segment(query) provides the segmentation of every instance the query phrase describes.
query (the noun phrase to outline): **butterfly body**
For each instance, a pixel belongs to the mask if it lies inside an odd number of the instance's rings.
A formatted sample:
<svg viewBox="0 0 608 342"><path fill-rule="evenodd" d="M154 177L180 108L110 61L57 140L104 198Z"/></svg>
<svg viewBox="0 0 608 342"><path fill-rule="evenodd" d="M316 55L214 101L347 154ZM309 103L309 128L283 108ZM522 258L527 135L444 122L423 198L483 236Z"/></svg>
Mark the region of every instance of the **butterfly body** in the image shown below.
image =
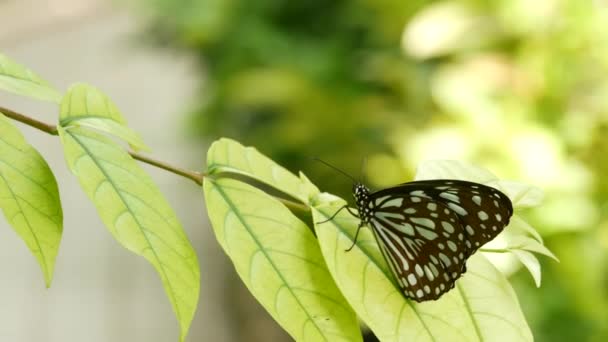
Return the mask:
<svg viewBox="0 0 608 342"><path fill-rule="evenodd" d="M361 222L359 228L366 226L371 228L381 251L394 276L395 280L404 296L420 302L437 299L454 287L455 282L466 270L466 260L481 246L495 237L506 227L513 212L512 203L506 195L494 188L480 184L466 181L445 179L408 182L372 193L364 184L356 183L353 187L353 194Z"/></svg>

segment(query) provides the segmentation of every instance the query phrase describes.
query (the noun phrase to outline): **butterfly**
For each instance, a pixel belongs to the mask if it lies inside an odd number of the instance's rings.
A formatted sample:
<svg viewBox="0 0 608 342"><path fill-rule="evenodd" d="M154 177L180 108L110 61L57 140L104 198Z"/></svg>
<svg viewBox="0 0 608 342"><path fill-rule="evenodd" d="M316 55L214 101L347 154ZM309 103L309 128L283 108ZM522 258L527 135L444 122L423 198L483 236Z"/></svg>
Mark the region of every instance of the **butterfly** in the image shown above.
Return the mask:
<svg viewBox="0 0 608 342"><path fill-rule="evenodd" d="M394 186L374 192L341 170L319 160L354 180L353 195L357 209L356 213L346 205L338 210L328 221L332 219L344 208L360 220L353 244L347 251L355 246L360 229L366 226L370 227L384 258L389 266L396 283L405 297L420 302L438 299L455 286L455 281L466 272L466 260L483 245L496 237L508 224L513 212L512 202L504 193L492 187L468 181L452 179L442 179L414 181Z"/></svg>
<svg viewBox="0 0 608 342"><path fill-rule="evenodd" d="M497 189L481 184L467 181L447 179L408 182L372 193L366 186L358 182L353 185L353 194L357 208L356 216L361 220L354 240L363 226L371 227L380 249L403 295L418 302L437 299L454 287L456 280L466 272L466 260L483 245L496 237L508 224L513 211L512 203L506 195Z"/></svg>

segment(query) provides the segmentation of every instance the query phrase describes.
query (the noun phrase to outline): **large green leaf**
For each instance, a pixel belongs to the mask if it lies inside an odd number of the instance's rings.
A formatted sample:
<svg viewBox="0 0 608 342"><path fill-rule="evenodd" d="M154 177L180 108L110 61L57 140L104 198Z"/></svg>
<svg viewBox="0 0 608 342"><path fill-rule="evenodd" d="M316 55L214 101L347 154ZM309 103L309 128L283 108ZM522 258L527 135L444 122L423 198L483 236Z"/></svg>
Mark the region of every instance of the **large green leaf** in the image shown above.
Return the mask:
<svg viewBox="0 0 608 342"><path fill-rule="evenodd" d="M40 77L28 69L5 56L0 53L0 88L17 94L51 102L59 103L61 99L61 94Z"/></svg>
<svg viewBox="0 0 608 342"><path fill-rule="evenodd" d="M102 220L118 242L128 249L146 258L157 270L181 327L181 335L180 340L184 340L194 314L199 296L200 278L197 257L175 214L151 179L121 147L111 139L96 132L81 127L59 128L58 129L68 165L95 206Z"/></svg>
<svg viewBox="0 0 608 342"><path fill-rule="evenodd" d="M86 84L75 84L69 88L61 103L60 118L60 125L64 127L79 126L83 126L101 131L115 136L127 142L136 150L148 149L138 134L126 126L126 120L112 101L104 94L96 88Z"/></svg>
<svg viewBox="0 0 608 342"><path fill-rule="evenodd" d="M207 163L208 173L211 175L222 173L233 173L247 176L270 186L285 193L306 204L310 203L313 197L319 193L318 188L311 183L302 172L299 178L294 175L252 147L245 147L233 140L225 138L221 138L213 143L208 151L207 158Z"/></svg>
<svg viewBox="0 0 608 342"><path fill-rule="evenodd" d="M0 113L0 206L9 222L18 234L25 242L36 258L43 272L47 287L51 285L55 261L62 234L63 215L56 181L48 165L38 152L27 143L20 132L5 116Z"/></svg>
<svg viewBox="0 0 608 342"><path fill-rule="evenodd" d="M318 243L310 229L277 200L250 185L231 179L212 180L207 177L203 183L208 211L217 239L233 262L238 273L251 292L273 317L298 341L361 341L361 336L355 314L341 295L327 269L320 251Z"/></svg>
<svg viewBox="0 0 608 342"><path fill-rule="evenodd" d="M446 294L436 301L417 303L404 299L396 286L371 232L365 228L360 232L356 246L350 252L344 252L352 244L358 221L346 213L340 213L332 221L314 225L328 267L342 292L357 313L382 341L532 341L533 337L521 311L517 298L505 277L499 272L479 253L471 257L467 263L468 272L456 282L456 288ZM320 222L330 217L339 207L339 202L329 205L321 204L313 209L314 222Z"/></svg>

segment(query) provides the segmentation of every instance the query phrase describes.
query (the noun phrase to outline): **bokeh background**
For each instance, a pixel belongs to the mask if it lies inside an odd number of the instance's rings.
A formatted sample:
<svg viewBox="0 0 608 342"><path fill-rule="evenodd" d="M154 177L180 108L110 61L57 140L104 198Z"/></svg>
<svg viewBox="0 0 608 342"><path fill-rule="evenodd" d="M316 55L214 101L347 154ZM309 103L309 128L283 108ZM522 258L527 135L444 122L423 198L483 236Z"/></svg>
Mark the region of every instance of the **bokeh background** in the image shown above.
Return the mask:
<svg viewBox="0 0 608 342"><path fill-rule="evenodd" d="M542 234L548 247L560 258L560 264L540 256L544 281L538 290L525 270L510 277L537 341L608 341L608 127L608 0L457 0L453 1L353 0L135 0L112 3L100 0L0 0L0 20L9 28L0 33L0 49L64 89L72 81L87 81L108 92L158 157L195 169L204 168L204 155L209 142L224 135L252 145L293 171L303 170L321 189L349 198L351 181L309 159L316 156L341 167L376 188L410 180L419 161L430 159L460 159L489 169L502 178L518 180L541 187L547 195L542 207L521 214ZM49 160L58 178L67 221L53 288L46 291L34 260L9 228L0 230L0 267L3 277L0 287L0 338L9 341L166 341L175 339L178 330L158 279L150 267L115 244L65 168L58 141L26 128L24 132ZM190 341L289 341L243 288L211 234L199 189L186 181L148 167L179 214L200 256L203 289ZM32 111L52 120L54 108L2 95L2 105L26 112Z"/></svg>

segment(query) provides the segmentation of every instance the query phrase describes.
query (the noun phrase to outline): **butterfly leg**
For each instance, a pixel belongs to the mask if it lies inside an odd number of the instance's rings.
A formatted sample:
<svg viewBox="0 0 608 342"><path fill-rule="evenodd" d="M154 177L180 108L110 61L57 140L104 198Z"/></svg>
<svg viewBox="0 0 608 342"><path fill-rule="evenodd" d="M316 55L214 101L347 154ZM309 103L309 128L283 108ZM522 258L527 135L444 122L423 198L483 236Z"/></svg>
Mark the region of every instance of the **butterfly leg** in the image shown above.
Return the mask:
<svg viewBox="0 0 608 342"><path fill-rule="evenodd" d="M347 249L344 251L346 252L350 251L356 244L357 239L360 229L366 225L362 223L358 226L354 239L353 244Z"/></svg>
<svg viewBox="0 0 608 342"><path fill-rule="evenodd" d="M325 220L318 222L316 222L316 224L320 224L325 223L332 220L338 213L344 209L348 209L346 210L352 215L358 218L360 217L355 213L352 210L348 205L345 205L340 208L329 218Z"/></svg>

